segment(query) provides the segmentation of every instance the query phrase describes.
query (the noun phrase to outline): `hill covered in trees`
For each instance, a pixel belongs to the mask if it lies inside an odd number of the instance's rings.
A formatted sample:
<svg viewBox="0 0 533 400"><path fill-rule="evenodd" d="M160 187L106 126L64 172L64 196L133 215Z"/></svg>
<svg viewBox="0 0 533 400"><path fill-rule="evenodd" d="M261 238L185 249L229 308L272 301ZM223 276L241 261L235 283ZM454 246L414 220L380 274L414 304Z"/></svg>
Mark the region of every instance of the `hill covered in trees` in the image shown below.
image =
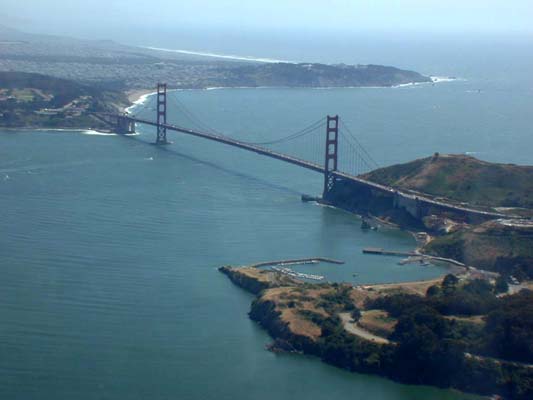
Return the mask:
<svg viewBox="0 0 533 400"><path fill-rule="evenodd" d="M104 127L100 121L91 116L91 112L117 112L120 108L128 103L126 96L121 92L101 88L96 85L90 85L64 79L39 74L19 72L0 72L0 126L9 127L48 127L99 128Z"/></svg>
<svg viewBox="0 0 533 400"><path fill-rule="evenodd" d="M227 275L237 285L258 295L251 305L250 318L260 323L275 340L269 347L272 351L301 352L319 357L325 362L351 371L377 374L406 383L453 387L465 391L488 395L497 394L513 399L527 400L533 395L533 292L525 290L515 294L506 294L508 288L505 280L499 279L494 282L449 274L441 280L387 285L354 286L347 284L313 284L286 278L278 272L266 269L221 267L220 271Z"/></svg>

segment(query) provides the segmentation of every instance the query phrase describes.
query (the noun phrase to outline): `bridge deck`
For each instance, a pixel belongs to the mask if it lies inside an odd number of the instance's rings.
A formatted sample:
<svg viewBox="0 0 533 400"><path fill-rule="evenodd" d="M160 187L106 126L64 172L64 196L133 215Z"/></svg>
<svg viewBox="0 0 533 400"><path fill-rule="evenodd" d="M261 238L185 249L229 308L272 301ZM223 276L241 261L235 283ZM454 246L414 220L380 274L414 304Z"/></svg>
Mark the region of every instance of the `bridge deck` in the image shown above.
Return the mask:
<svg viewBox="0 0 533 400"><path fill-rule="evenodd" d="M201 132L169 124L162 124L167 130L171 130L214 141L240 148L293 164L297 165L304 168L312 170L316 172L324 173L324 168L320 165L304 160L281 153L270 150L259 146L234 139L225 136L213 134L205 132ZM153 126L157 126L158 124L154 122L137 118L129 118L133 121Z"/></svg>
<svg viewBox="0 0 533 400"><path fill-rule="evenodd" d="M214 141L253 152L299 166L317 172L322 173L326 172L324 166L274 151L255 145L220 135L197 131L169 124L164 124L163 126L168 130L174 131ZM332 173L340 178L352 181L379 191L414 201L418 201L423 204L440 207L452 211L457 211L483 217L494 218L511 218L514 216L489 211L485 211L443 202L421 195L417 195L398 190L394 188L366 180L356 176L339 171L336 171ZM128 117L128 119L135 122L153 126L159 126L156 122L132 117Z"/></svg>

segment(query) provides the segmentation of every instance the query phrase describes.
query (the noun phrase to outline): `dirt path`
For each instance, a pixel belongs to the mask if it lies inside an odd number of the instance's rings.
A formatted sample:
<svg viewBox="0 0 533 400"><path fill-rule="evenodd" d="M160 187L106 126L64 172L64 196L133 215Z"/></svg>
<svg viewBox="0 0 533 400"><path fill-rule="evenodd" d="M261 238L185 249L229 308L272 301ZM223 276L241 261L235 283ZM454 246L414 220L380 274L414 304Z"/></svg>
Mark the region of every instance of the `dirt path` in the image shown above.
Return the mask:
<svg viewBox="0 0 533 400"><path fill-rule="evenodd" d="M375 335L371 333L357 325L357 323L353 323L350 313L339 313L339 317L342 319L344 329L349 332L366 340L374 342L380 344L389 344L390 342L388 339Z"/></svg>

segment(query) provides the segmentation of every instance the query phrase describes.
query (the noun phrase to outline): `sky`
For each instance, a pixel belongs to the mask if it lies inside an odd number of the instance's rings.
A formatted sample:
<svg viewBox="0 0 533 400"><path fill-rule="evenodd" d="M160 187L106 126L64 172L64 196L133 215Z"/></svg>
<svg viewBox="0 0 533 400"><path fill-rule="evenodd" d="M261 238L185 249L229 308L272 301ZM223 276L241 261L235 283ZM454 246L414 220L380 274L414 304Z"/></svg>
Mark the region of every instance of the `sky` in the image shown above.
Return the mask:
<svg viewBox="0 0 533 400"><path fill-rule="evenodd" d="M0 11L0 24L40 33L65 34L84 37L105 38L136 29L141 25L158 31L181 30L219 30L239 32L284 32L297 31L362 33L360 32L459 34L467 33L484 34L533 34L533 0L301 0L186 0L1 0Z"/></svg>

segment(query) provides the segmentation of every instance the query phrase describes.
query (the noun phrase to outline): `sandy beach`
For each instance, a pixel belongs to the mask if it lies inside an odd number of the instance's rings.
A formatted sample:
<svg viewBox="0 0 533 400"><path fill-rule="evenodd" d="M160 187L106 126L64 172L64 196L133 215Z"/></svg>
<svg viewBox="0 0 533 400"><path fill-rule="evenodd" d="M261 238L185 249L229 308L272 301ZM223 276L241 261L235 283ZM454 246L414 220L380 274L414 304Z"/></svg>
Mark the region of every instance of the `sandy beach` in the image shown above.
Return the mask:
<svg viewBox="0 0 533 400"><path fill-rule="evenodd" d="M156 92L153 88L151 89L136 89L127 91L126 93L128 100L130 102L130 106L124 107L125 108L121 111L128 112L130 108L145 101L145 99L148 95L155 94Z"/></svg>
<svg viewBox="0 0 533 400"><path fill-rule="evenodd" d="M140 100L143 96L156 93L156 92L153 88L151 89L138 89L130 90L126 92L128 99L131 103L135 103Z"/></svg>

